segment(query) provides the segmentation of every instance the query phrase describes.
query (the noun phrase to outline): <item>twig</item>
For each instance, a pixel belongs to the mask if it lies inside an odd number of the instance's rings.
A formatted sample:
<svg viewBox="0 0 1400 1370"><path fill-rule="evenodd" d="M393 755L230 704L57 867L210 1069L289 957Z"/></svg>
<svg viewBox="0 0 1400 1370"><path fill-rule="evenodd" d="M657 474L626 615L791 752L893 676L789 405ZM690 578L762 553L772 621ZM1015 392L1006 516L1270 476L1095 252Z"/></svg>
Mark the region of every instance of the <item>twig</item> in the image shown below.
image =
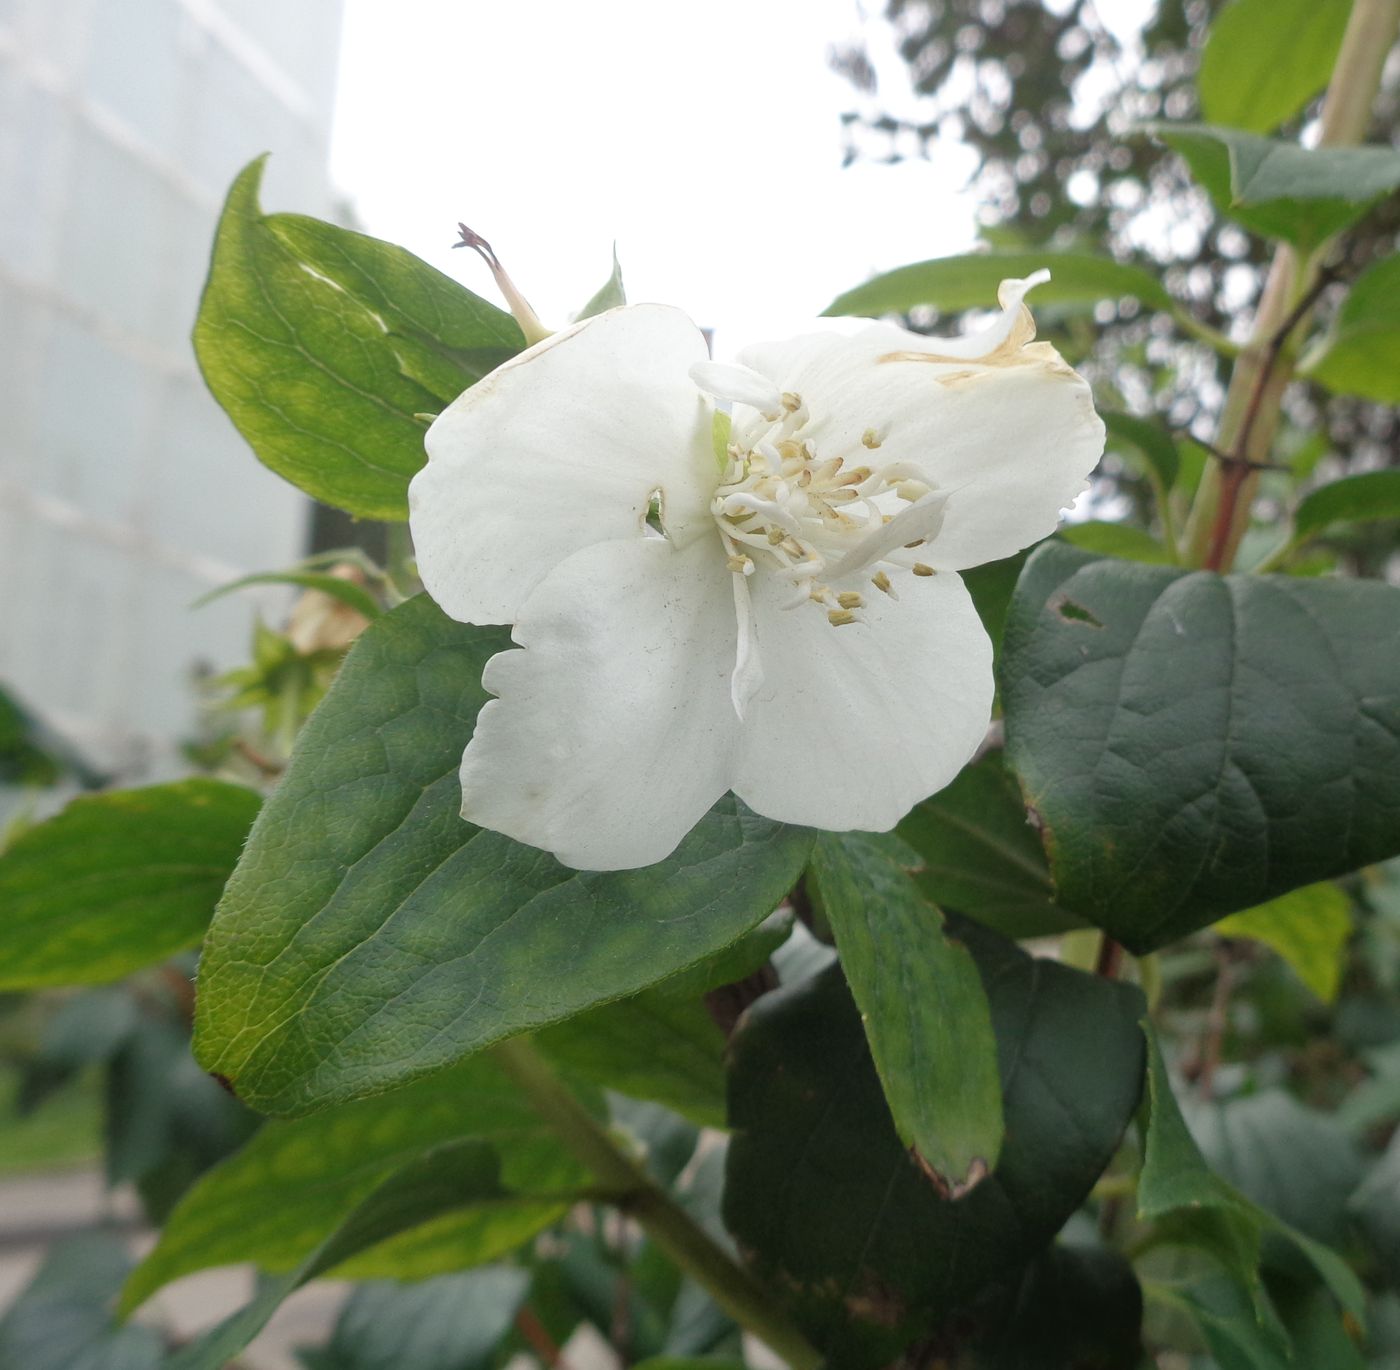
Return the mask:
<svg viewBox="0 0 1400 1370"><path fill-rule="evenodd" d="M515 1316L515 1327L543 1361L548 1370L571 1370L562 1351L529 1305L522 1305Z"/></svg>
<svg viewBox="0 0 1400 1370"><path fill-rule="evenodd" d="M1116 979L1120 971L1124 953L1124 946L1105 932L1100 943L1094 974L1100 978L1111 980Z"/></svg>

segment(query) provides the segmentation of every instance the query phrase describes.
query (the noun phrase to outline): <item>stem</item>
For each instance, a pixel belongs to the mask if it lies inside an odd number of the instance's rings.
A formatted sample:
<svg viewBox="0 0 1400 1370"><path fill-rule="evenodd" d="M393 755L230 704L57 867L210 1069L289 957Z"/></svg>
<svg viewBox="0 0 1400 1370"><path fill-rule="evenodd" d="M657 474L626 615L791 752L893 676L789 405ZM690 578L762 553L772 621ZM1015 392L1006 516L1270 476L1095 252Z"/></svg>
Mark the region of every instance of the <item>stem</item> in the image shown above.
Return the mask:
<svg viewBox="0 0 1400 1370"><path fill-rule="evenodd" d="M1119 941L1104 933L1101 940L1094 972L1096 976L1111 980L1116 978L1120 970L1124 954L1124 948Z"/></svg>
<svg viewBox="0 0 1400 1370"><path fill-rule="evenodd" d="M719 1306L785 1360L792 1370L821 1370L822 1358L777 1306L773 1297L738 1266L681 1207L651 1181L640 1165L613 1141L606 1130L579 1102L525 1037L500 1043L493 1051L497 1061L567 1148L609 1189L615 1191L612 1202L635 1220L682 1269L704 1287Z"/></svg>
<svg viewBox="0 0 1400 1370"><path fill-rule="evenodd" d="M1283 393L1291 377L1293 358L1287 339L1307 318L1318 265L1330 246L1325 243L1305 262L1289 244L1278 246L1260 302L1251 339L1236 362L1222 414L1216 448L1231 454L1232 462L1205 471L1187 529L1187 562L1217 571L1229 570L1248 525L1258 474L1254 467L1266 460L1277 426ZM1366 132L1386 57L1400 27L1400 0L1355 0L1324 101L1319 147L1359 143Z"/></svg>

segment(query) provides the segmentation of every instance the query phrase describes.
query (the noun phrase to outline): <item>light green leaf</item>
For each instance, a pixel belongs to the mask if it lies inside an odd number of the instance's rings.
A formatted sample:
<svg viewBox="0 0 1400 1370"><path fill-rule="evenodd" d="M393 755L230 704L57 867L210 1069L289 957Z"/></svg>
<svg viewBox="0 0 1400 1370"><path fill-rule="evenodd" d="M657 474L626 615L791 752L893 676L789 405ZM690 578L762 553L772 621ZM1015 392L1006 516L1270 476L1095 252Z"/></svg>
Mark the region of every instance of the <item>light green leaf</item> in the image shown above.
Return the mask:
<svg viewBox="0 0 1400 1370"><path fill-rule="evenodd" d="M1400 518L1400 470L1391 469L1348 476L1313 490L1301 501L1295 514L1296 535L1299 541L1315 536L1335 523L1356 523L1391 518Z"/></svg>
<svg viewBox="0 0 1400 1370"><path fill-rule="evenodd" d="M201 965L195 1052L205 1067L228 1078L247 1102L267 1113L297 1113L400 1085L499 1041L636 992L723 949L761 921L791 888L806 859L811 834L760 819L731 799L721 800L667 861L642 870L580 874L538 851L462 821L457 767L486 695L479 682L485 661L510 644L507 630L458 625L420 595L372 624L354 645L328 696L301 734L291 765L253 832L212 928Z"/></svg>
<svg viewBox="0 0 1400 1370"><path fill-rule="evenodd" d="M1156 474L1164 490L1170 490L1175 484L1180 464L1180 457L1175 443L1169 434L1157 423L1152 420L1124 413L1099 411L1107 430L1109 447L1120 451L1126 449L1140 454L1146 461L1150 470Z"/></svg>
<svg viewBox="0 0 1400 1370"><path fill-rule="evenodd" d="M221 781L198 778L167 784L79 797L54 817L20 834L0 858L0 989L103 983L199 943L261 803L253 791Z"/></svg>
<svg viewBox="0 0 1400 1370"><path fill-rule="evenodd" d="M1336 59L1351 7L1349 0L1234 0L1213 20L1202 55L1197 81L1203 115L1211 122L1264 134L1298 113L1326 85Z"/></svg>
<svg viewBox="0 0 1400 1370"><path fill-rule="evenodd" d="M925 895L940 907L965 914L1011 938L1046 936L1083 926L1082 921L1054 906L1049 871L1038 837L1030 824L1017 782L1006 768L1000 753L993 750L961 772L953 783L920 804L899 824L898 835L917 853L921 864L913 878Z"/></svg>
<svg viewBox="0 0 1400 1370"><path fill-rule="evenodd" d="M1355 281L1340 307L1329 332L1316 349L1304 359L1299 371L1337 393L1354 395L1383 404L1400 404L1400 254L1375 263Z"/></svg>
<svg viewBox="0 0 1400 1370"><path fill-rule="evenodd" d="M1151 131L1183 156L1219 211L1260 235L1285 240L1308 252L1361 217L1375 200L1400 186L1400 151L1383 146L1308 148L1232 129L1202 125L1156 125Z"/></svg>
<svg viewBox="0 0 1400 1370"><path fill-rule="evenodd" d="M232 592L252 586L268 584L282 584L322 592L371 620L380 616L382 611L378 603L361 585L331 574L306 571L283 571L249 575L227 583L200 597L191 607L199 608Z"/></svg>
<svg viewBox="0 0 1400 1370"><path fill-rule="evenodd" d="M1059 531L1064 541L1088 551L1148 564L1169 564L1171 559L1165 547L1147 532L1131 525L1094 520L1080 523L1065 523Z"/></svg>
<svg viewBox="0 0 1400 1370"><path fill-rule="evenodd" d="M399 247L299 216L264 216L257 202L264 158L249 165L234 182L222 216L194 334L196 356L209 388L263 463L313 496L361 517L405 519L407 483L424 461L422 413L431 413L524 345L518 327L505 315Z"/></svg>
<svg viewBox="0 0 1400 1370"><path fill-rule="evenodd" d="M1335 884L1324 882L1294 890L1276 899L1225 918L1215 926L1222 936L1247 938L1265 944L1282 956L1308 987L1326 1003L1336 999L1352 927L1351 900Z"/></svg>
<svg viewBox="0 0 1400 1370"><path fill-rule="evenodd" d="M1172 309L1173 302L1158 279L1144 268L1087 253L1049 251L973 253L912 264L878 276L842 294L823 312L827 315L877 315L907 312L918 306L929 306L947 314L969 309L996 309L997 288L1002 279L1026 277L1042 267L1051 270L1051 281L1036 288L1029 300L1036 305L1054 305L1090 308L1100 300L1136 297L1151 308Z"/></svg>
<svg viewBox="0 0 1400 1370"><path fill-rule="evenodd" d="M855 999L897 1133L938 1190L957 1198L976 1186L994 1169L1002 1146L1003 1124L996 1046L987 1000L977 968L967 948L947 933L941 912L924 898L907 873L918 865L918 857L897 840L862 834L825 834L815 844L810 872L818 901L835 934L843 970Z"/></svg>
<svg viewBox="0 0 1400 1370"><path fill-rule="evenodd" d="M1197 572L1102 559L1052 540L1033 554L1019 583L1006 630L1002 668L1007 757L1039 819L1059 905L1094 922L1141 955L1231 913L1397 854L1400 839L1400 589L1382 583Z"/></svg>
<svg viewBox="0 0 1400 1370"><path fill-rule="evenodd" d="M626 296L620 264L614 243L612 257L612 270L609 277L590 299L576 317L580 320L592 317L626 303Z"/></svg>
<svg viewBox="0 0 1400 1370"><path fill-rule="evenodd" d="M457 1246L444 1270L489 1261L518 1244L561 1214L569 1199L553 1197L582 1185L584 1176L511 1084L485 1056L388 1095L334 1107L305 1118L268 1123L235 1154L205 1173L180 1200L153 1250L132 1275L123 1296L123 1309L129 1312L169 1281L208 1267L249 1262L274 1273L293 1269L333 1233L354 1209L393 1174L444 1145L468 1141L499 1149L505 1162L495 1174L496 1188L468 1213L475 1232L456 1227ZM359 1261L361 1276L407 1276L395 1254L381 1247ZM503 1234L493 1219L507 1220Z"/></svg>

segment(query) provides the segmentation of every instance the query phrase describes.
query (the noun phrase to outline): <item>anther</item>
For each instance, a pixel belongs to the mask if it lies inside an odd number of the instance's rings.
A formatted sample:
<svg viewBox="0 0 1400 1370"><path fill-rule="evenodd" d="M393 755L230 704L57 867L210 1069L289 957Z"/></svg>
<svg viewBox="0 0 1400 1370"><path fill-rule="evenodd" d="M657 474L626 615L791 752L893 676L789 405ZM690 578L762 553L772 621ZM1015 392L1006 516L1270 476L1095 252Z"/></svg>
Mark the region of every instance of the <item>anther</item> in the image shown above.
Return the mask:
<svg viewBox="0 0 1400 1370"><path fill-rule="evenodd" d="M862 435L861 442L862 446L870 450L878 449L881 445L882 441L881 435L873 428L867 428Z"/></svg>
<svg viewBox="0 0 1400 1370"><path fill-rule="evenodd" d="M921 538L903 545L907 549L915 549L923 545L928 539Z"/></svg>
<svg viewBox="0 0 1400 1370"><path fill-rule="evenodd" d="M829 623L833 626L844 626L856 622L856 617L849 609L842 609L829 611L827 617Z"/></svg>
<svg viewBox="0 0 1400 1370"><path fill-rule="evenodd" d="M783 407L789 414L794 413L802 406L802 401L800 396L793 392L784 392L782 395L782 403Z"/></svg>
<svg viewBox="0 0 1400 1370"><path fill-rule="evenodd" d="M914 574L921 577L930 577L936 574L935 569L923 563L915 563L912 569Z"/></svg>
<svg viewBox="0 0 1400 1370"><path fill-rule="evenodd" d="M727 557L727 565L729 570L737 574L748 575L753 573L754 564L751 558L742 554L734 554Z"/></svg>
<svg viewBox="0 0 1400 1370"><path fill-rule="evenodd" d="M872 578L872 582L879 590L888 595L895 596L894 590L887 574L883 571L879 571Z"/></svg>
<svg viewBox="0 0 1400 1370"><path fill-rule="evenodd" d="M864 603L863 597L856 591L847 591L837 594L838 604L844 609L854 609L862 607Z"/></svg>

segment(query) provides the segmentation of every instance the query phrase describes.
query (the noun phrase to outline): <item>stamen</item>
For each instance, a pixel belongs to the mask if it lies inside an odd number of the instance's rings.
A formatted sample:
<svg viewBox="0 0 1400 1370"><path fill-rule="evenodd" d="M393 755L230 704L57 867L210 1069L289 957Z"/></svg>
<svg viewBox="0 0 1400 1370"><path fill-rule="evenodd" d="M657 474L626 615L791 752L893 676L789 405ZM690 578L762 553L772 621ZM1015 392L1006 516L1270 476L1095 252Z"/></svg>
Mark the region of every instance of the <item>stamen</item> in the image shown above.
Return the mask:
<svg viewBox="0 0 1400 1370"><path fill-rule="evenodd" d="M847 609L839 609L828 612L828 622L835 627L844 626L856 622L856 616Z"/></svg>
<svg viewBox="0 0 1400 1370"><path fill-rule="evenodd" d="M864 602L863 598L858 592L852 591L838 593L837 600L841 607L845 609L853 609L863 607Z"/></svg>
<svg viewBox="0 0 1400 1370"><path fill-rule="evenodd" d="M916 562L912 568L914 575L921 577L930 577L936 574L935 569L921 562Z"/></svg>
<svg viewBox="0 0 1400 1370"><path fill-rule="evenodd" d="M881 569L872 578L872 582L879 590L897 600L898 597L887 574Z"/></svg>
<svg viewBox="0 0 1400 1370"><path fill-rule="evenodd" d="M862 435L861 442L862 446L870 450L878 449L882 445L883 437L875 428L867 428Z"/></svg>

